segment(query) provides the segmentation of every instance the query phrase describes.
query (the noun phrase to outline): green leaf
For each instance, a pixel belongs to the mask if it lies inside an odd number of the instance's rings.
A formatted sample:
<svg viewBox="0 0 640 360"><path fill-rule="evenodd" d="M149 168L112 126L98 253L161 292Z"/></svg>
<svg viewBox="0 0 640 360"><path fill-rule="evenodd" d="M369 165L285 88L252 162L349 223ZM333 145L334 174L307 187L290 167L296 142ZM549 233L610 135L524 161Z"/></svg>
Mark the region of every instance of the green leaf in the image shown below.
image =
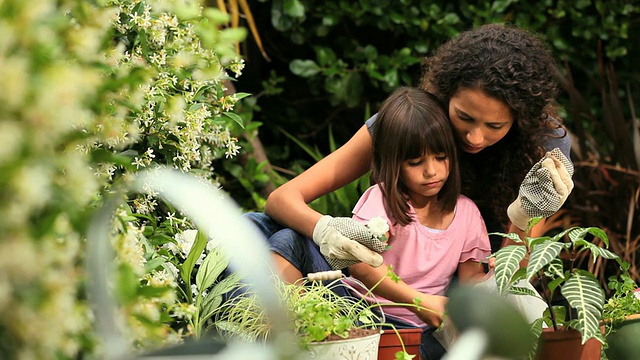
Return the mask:
<svg viewBox="0 0 640 360"><path fill-rule="evenodd" d="M242 92L239 92L235 93L235 95L238 100L240 100L244 98L248 97L252 95L251 93Z"/></svg>
<svg viewBox="0 0 640 360"><path fill-rule="evenodd" d="M546 275L551 278L560 278L564 279L564 265L562 259L558 258L557 258L553 260L552 260L546 268L545 271Z"/></svg>
<svg viewBox="0 0 640 360"><path fill-rule="evenodd" d="M165 258L161 257L157 257L155 258L150 260L145 263L145 272L149 272L154 270L159 266L160 266L168 261Z"/></svg>
<svg viewBox="0 0 640 360"><path fill-rule="evenodd" d="M528 295L536 297L539 297L539 294L535 291L530 288L526 287L513 286L509 289L509 293L516 295Z"/></svg>
<svg viewBox="0 0 640 360"><path fill-rule="evenodd" d="M295 59L289 64L290 71L296 75L307 78L316 75L321 70L319 66L312 60L305 60Z"/></svg>
<svg viewBox="0 0 640 360"><path fill-rule="evenodd" d="M520 263L525 257L527 250L525 246L519 245L509 245L496 252L495 275L497 287L501 294L505 294L507 292L512 280L513 275L520 267Z"/></svg>
<svg viewBox="0 0 640 360"><path fill-rule="evenodd" d="M232 112L223 112L222 114L234 121L243 128L244 128L244 123L241 117L238 115Z"/></svg>
<svg viewBox="0 0 640 360"><path fill-rule="evenodd" d="M183 280L187 286L187 293L190 294L191 292L191 274L195 266L196 261L198 260L206 246L208 240L207 236L200 231L198 231L195 239L187 258L184 262L181 267L181 276Z"/></svg>
<svg viewBox="0 0 640 360"><path fill-rule="evenodd" d="M563 231L557 234L551 238L552 241L556 241L556 242L560 240L568 233L578 228L575 227L571 227L573 228L566 229Z"/></svg>
<svg viewBox="0 0 640 360"><path fill-rule="evenodd" d="M530 256L529 263L527 267L527 275L526 279L529 281L532 277L536 275L538 271L542 269L552 262L560 253L565 247L565 243L556 242L549 240L535 246L532 250Z"/></svg>
<svg viewBox="0 0 640 360"><path fill-rule="evenodd" d="M279 130L280 131L292 141L294 142L305 151L308 155L312 157L316 162L322 160L323 156L317 149L313 149L308 146L292 135L282 128L278 128Z"/></svg>
<svg viewBox="0 0 640 360"><path fill-rule="evenodd" d="M515 233L506 233L497 232L493 232L488 234L489 235L493 235L505 237L517 243L521 243L523 242L519 235Z"/></svg>
<svg viewBox="0 0 640 360"><path fill-rule="evenodd" d="M540 222L543 218L541 217L535 217L529 220L527 227L527 231L525 232L529 233L530 228L531 229Z"/></svg>
<svg viewBox="0 0 640 360"><path fill-rule="evenodd" d="M546 309L543 316L544 321L549 327L560 326L564 326L566 317L566 310L565 306L560 305L556 305ZM551 314L552 309L554 316L552 320Z"/></svg>
<svg viewBox="0 0 640 360"><path fill-rule="evenodd" d="M603 230L599 228L595 227L590 227L587 229L590 234L601 239L604 243L607 248L609 245L609 240L606 232Z"/></svg>
<svg viewBox="0 0 640 360"><path fill-rule="evenodd" d="M229 28L221 30L219 34L220 38L220 42L225 43L236 43L241 42L246 39L247 33L247 29L242 27L238 27L236 28Z"/></svg>
<svg viewBox="0 0 640 360"><path fill-rule="evenodd" d="M619 262L621 261L618 255L606 249L596 245L586 240L578 240L574 243L577 245L580 245L589 250L590 250L593 255L593 262L595 263L598 257L602 257L606 259L615 259Z"/></svg>
<svg viewBox="0 0 640 360"><path fill-rule="evenodd" d="M129 265L124 264L120 264L117 269L116 274L117 279L115 283L119 302L124 305L128 305L132 303L136 300L137 296L138 289L140 286L140 282L138 277Z"/></svg>
<svg viewBox="0 0 640 360"><path fill-rule="evenodd" d="M568 235L571 241L575 243L576 241L580 240L584 240L585 237L588 233L588 229L584 228L575 228L570 231L569 231Z"/></svg>
<svg viewBox="0 0 640 360"><path fill-rule="evenodd" d="M284 0L283 5L285 13L290 16L296 18L303 18L305 15L305 7L303 3L298 0Z"/></svg>
<svg viewBox="0 0 640 360"><path fill-rule="evenodd" d="M555 289L560 285L561 285L565 278L565 276L563 273L562 277L558 277L550 281L549 282L547 285L550 295L553 296Z"/></svg>
<svg viewBox="0 0 640 360"><path fill-rule="evenodd" d="M561 289L561 293L567 300L570 306L576 309L578 314L577 318L569 325L582 333L582 344L592 337L602 341L600 326L605 297L604 292L601 287L599 282L592 274L582 270L576 270L566 282Z"/></svg>
<svg viewBox="0 0 640 360"><path fill-rule="evenodd" d="M199 291L203 291L210 287L229 264L228 258L217 248L209 253L199 268L196 275L196 285Z"/></svg>

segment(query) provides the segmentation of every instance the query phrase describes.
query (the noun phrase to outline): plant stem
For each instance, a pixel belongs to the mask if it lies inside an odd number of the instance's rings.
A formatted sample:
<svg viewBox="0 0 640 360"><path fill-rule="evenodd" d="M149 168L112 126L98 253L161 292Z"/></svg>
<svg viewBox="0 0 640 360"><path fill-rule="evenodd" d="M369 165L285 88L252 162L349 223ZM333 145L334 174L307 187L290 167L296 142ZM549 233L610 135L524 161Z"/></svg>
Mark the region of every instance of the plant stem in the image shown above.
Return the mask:
<svg viewBox="0 0 640 360"><path fill-rule="evenodd" d="M540 281L542 289L542 296L549 310L551 320L554 330L554 331L558 331L558 328L556 316L555 312L551 303L552 297L553 297L551 293L547 294L548 289L543 279L544 279L544 274L543 270L539 270L539 274L541 281Z"/></svg>

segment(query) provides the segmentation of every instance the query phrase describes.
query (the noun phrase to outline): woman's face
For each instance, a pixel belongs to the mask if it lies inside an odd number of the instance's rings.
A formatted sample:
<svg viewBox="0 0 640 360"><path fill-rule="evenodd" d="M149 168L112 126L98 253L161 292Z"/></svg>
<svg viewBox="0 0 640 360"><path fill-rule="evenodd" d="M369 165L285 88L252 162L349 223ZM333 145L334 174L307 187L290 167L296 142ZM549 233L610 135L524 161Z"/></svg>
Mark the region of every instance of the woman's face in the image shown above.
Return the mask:
<svg viewBox="0 0 640 360"><path fill-rule="evenodd" d="M459 139L463 150L468 153L477 153L488 147L493 145L503 138L507 134L514 122L513 117L507 105L499 100L488 96L483 91L476 89L462 88L450 99L449 106L449 116L456 135Z"/></svg>

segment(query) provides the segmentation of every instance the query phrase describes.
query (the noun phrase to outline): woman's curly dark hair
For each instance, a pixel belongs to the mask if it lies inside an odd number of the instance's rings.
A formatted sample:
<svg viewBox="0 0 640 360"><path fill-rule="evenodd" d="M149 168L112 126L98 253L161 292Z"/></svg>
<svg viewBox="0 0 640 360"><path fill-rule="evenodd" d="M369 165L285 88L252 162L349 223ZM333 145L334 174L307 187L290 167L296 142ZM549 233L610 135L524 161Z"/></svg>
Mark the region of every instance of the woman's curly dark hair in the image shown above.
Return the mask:
<svg viewBox="0 0 640 360"><path fill-rule="evenodd" d="M437 49L434 55L423 61L424 74L421 84L421 88L436 94L445 105L461 89L479 89L489 96L505 103L509 108L514 119L514 124L506 136L497 143L476 154L460 153L460 167L462 182L462 193L474 200L484 214L488 210L503 227L509 222L506 213L507 206L516 198L520 184L530 167L545 154L542 146L546 138L556 129L563 127L556 114L555 99L559 92L558 85L554 78L558 68L545 42L536 34L509 25L489 24L462 33Z"/></svg>

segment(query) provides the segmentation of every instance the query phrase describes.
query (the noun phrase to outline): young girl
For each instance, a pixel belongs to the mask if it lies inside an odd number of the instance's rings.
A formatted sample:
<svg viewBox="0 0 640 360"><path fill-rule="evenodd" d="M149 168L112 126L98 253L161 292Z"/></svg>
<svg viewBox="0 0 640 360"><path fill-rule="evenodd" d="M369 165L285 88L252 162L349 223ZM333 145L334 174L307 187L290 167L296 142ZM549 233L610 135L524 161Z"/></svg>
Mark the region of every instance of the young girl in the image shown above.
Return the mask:
<svg viewBox="0 0 640 360"><path fill-rule="evenodd" d="M373 267L364 263L358 263L349 267L350 275L370 287L384 278L374 291L377 301L384 304L390 302L411 304L416 299L443 297L456 270L461 282L470 282L485 275L480 261L490 254L490 244L485 225L478 209L472 201L460 194L460 177L457 164L456 146L447 116L436 97L420 89L402 87L393 92L381 106L373 131L373 152L374 160L372 178L376 183L364 193L353 210L353 219L363 224L375 217L383 217L389 224L388 244L390 248L382 253L384 266ZM439 358L444 351L430 336L431 330L439 325L440 316L430 311L407 307L384 306L385 314L397 324L412 327L425 327L422 354L423 359ZM386 276L389 265L402 281L395 282ZM358 286L347 279L353 287Z"/></svg>

